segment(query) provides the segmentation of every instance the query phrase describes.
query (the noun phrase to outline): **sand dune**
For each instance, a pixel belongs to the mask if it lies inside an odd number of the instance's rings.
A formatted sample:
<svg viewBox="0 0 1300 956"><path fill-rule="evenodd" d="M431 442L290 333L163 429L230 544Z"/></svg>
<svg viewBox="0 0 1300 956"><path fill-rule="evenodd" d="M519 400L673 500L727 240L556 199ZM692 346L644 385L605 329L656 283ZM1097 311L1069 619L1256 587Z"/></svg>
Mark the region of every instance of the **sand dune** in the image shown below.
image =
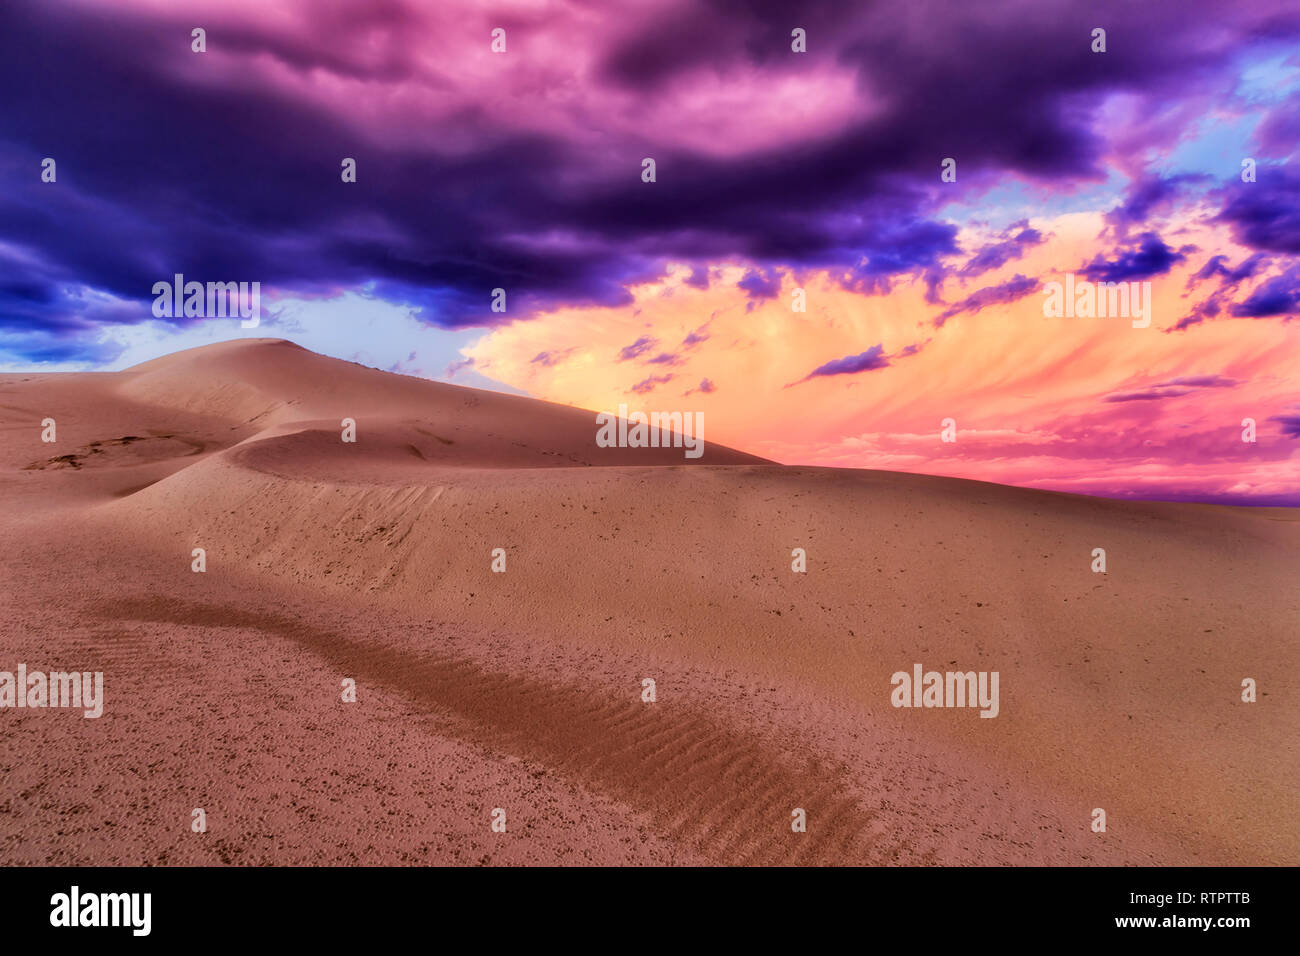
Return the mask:
<svg viewBox="0 0 1300 956"><path fill-rule="evenodd" d="M1294 510L1119 502L899 473L785 467L711 443L698 461L675 449L597 448L591 411L403 377L316 355L284 341L252 339L186 351L118 373L0 376L0 493L5 497L2 671L17 665L104 671L107 703L98 721L58 711L2 710L0 860L9 863L846 863L891 864L1300 863L1296 570L1300 569L1300 513ZM1000 712L891 707L891 675L918 663L928 670L1000 672ZM1259 680L1258 703L1240 702L1242 678ZM791 549L807 549L808 573L791 572ZM57 419L57 443L40 442L42 418ZM357 680L358 702L340 701L341 679ZM206 809L208 833L190 832L193 808ZM807 811L807 833L791 832L792 809ZM1107 549L1107 574L1089 570L1097 547ZM342 418L357 422L357 442L340 441ZM1107 810L1107 833L1090 830L1095 807ZM506 833L488 827L496 807L507 811ZM207 571L191 572L192 549L205 549ZM641 701L645 677L656 680L657 701ZM495 548L505 549L507 572L490 569Z"/></svg>

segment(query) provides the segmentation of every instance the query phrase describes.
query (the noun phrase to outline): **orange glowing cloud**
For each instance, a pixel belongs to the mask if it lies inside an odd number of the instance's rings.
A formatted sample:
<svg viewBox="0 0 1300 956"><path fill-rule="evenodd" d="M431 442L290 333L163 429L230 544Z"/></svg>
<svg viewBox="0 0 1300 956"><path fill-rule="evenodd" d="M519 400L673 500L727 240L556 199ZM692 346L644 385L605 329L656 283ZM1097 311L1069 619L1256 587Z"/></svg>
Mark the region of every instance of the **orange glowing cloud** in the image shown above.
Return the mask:
<svg viewBox="0 0 1300 956"><path fill-rule="evenodd" d="M1195 487L1223 496L1294 493L1300 473L1297 444L1276 421L1300 396L1296 373L1300 333L1293 322L1227 317L1173 332L1198 296L1187 284L1211 248L1235 261L1248 255L1218 227L1196 218L1170 225L1167 233L1188 253L1166 274L1150 278L1153 319L1145 329L1125 317L1044 317L1044 285L1096 260L1108 229L1100 214L1086 213L1029 223L1046 238L1017 259L973 279L946 282L943 302L929 302L921 278L897 281L886 295L849 290L825 272L787 273L755 297L746 264L712 266L707 288L698 288L690 267L671 267L664 278L632 288L633 304L618 308L561 309L497 328L463 351L479 372L545 399L592 408L684 409L707 413L710 438L788 463L917 471L1095 493L1177 496ZM978 248L987 237L971 230L960 235L963 248ZM1243 419L1256 422L1257 442L1242 442ZM940 440L944 419L955 421L956 442ZM979 291L1012 288L1010 302ZM801 289L807 311L794 310Z"/></svg>

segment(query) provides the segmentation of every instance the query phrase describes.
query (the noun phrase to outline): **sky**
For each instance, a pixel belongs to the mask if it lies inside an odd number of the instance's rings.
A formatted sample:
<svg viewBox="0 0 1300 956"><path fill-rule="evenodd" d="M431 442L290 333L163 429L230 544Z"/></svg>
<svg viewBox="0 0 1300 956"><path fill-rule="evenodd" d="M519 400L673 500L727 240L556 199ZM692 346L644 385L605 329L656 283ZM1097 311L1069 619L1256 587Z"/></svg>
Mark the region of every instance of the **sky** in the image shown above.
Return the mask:
<svg viewBox="0 0 1300 956"><path fill-rule="evenodd" d="M1300 506L1300 8L1293 0L1104 2L626 2L335 0L5 0L0 30L0 371L114 370L191 346L253 335L287 338L320 352L402 373L592 408L703 412L710 438L784 463L901 470L1116 497ZM245 330L232 318L155 315L153 285L173 278L260 283L261 325ZM1149 320L1049 308L1051 286L1100 283L1149 283Z"/></svg>

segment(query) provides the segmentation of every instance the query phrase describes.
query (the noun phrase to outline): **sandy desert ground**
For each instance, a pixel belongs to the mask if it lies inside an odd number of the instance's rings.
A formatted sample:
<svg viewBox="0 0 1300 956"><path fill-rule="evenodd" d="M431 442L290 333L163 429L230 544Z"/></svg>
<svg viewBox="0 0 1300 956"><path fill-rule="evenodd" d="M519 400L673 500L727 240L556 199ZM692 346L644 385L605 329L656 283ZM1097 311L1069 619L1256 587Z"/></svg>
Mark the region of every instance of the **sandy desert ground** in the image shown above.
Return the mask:
<svg viewBox="0 0 1300 956"><path fill-rule="evenodd" d="M0 862L7 864L1300 864L1300 514L1295 510L1120 502L909 474L780 466L712 444L697 462L675 449L598 449L592 412L385 373L317 355L281 340L249 339L183 352L118 373L0 375L0 669L103 671L106 709L98 720L67 710L0 709ZM1000 672L1000 713L891 707L891 673L925 669ZM1242 678L1258 680L1258 702L1240 701ZM340 441L341 418L357 420L357 443ZM57 420L57 443L41 443L41 420ZM1090 571L1095 547L1107 549L1108 573ZM791 809L806 809L807 832L791 832ZM795 547L807 549L807 574L790 570ZM507 572L491 572L492 549L506 549ZM204 808L208 832L191 831L192 809ZM341 701L342 679L356 680L357 702ZM506 809L506 833L490 829L493 808ZM193 548L206 549L206 572L191 571ZM1096 807L1107 810L1107 832L1090 829ZM644 677L656 680L656 702L641 701Z"/></svg>

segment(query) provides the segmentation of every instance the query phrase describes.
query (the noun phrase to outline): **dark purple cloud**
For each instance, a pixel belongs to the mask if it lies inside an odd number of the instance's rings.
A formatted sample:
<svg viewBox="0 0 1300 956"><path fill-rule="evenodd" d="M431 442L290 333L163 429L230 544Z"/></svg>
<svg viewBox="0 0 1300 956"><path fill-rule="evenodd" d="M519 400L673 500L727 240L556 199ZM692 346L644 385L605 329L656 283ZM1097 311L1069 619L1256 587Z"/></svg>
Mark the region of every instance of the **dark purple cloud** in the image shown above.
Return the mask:
<svg viewBox="0 0 1300 956"><path fill-rule="evenodd" d="M1231 311L1232 316L1254 318L1281 315L1290 316L1300 314L1300 265L1295 265L1286 271L1263 282L1241 303L1232 306Z"/></svg>
<svg viewBox="0 0 1300 956"><path fill-rule="evenodd" d="M657 344L657 340L649 336L641 336L633 343L620 350L619 357L619 361L627 361L639 357L651 349Z"/></svg>
<svg viewBox="0 0 1300 956"><path fill-rule="evenodd" d="M1109 403L1120 403L1124 402L1157 400L1187 394L1188 390L1170 390L1152 389L1134 392L1118 393L1106 396L1103 401Z"/></svg>
<svg viewBox="0 0 1300 956"><path fill-rule="evenodd" d="M706 332L707 324L687 334L681 345L685 348L692 348L708 340L711 336Z"/></svg>
<svg viewBox="0 0 1300 956"><path fill-rule="evenodd" d="M660 384L664 384L672 380L675 377L671 374L659 376L651 376L632 386L632 392L639 394L645 394L653 391L656 386Z"/></svg>
<svg viewBox="0 0 1300 956"><path fill-rule="evenodd" d="M1239 385L1238 381L1218 375L1180 377L1164 382L1158 383L1137 391L1110 394L1102 400L1106 403L1121 403L1137 401L1151 401L1179 397L1204 388L1230 388Z"/></svg>
<svg viewBox="0 0 1300 956"><path fill-rule="evenodd" d="M1221 277L1223 286L1235 286L1246 279L1252 277L1271 260L1266 253L1256 253L1244 259L1237 267L1229 267L1227 255L1213 255L1198 272L1189 279L1188 287L1192 288L1201 282L1213 277Z"/></svg>
<svg viewBox="0 0 1300 956"><path fill-rule="evenodd" d="M1225 388L1234 387L1241 382L1216 374L1214 375L1190 376L1177 377L1166 382L1158 383L1157 387L1163 387L1184 386L1194 388Z"/></svg>
<svg viewBox="0 0 1300 956"><path fill-rule="evenodd" d="M1090 263L1079 269L1089 280L1096 282L1117 282L1146 279L1167 273L1175 263L1183 261L1186 257L1185 253L1171 249L1155 233L1147 232L1140 235L1135 243L1130 243L1118 249L1113 259L1107 259L1100 254Z"/></svg>
<svg viewBox="0 0 1300 956"><path fill-rule="evenodd" d="M1234 237L1238 243L1258 250L1295 255L1300 253L1300 174L1286 167L1260 166L1257 171L1257 182L1230 182L1224 190L1226 198L1218 219L1231 225ZM1296 149L1294 141L1288 149Z"/></svg>
<svg viewBox="0 0 1300 956"><path fill-rule="evenodd" d="M957 273L964 277L975 277L1023 256L1027 247L1042 243L1045 238L1036 230L1022 223L1015 225L1001 240L983 246Z"/></svg>
<svg viewBox="0 0 1300 956"><path fill-rule="evenodd" d="M976 313L989 305L1012 302L1038 291L1040 284L1037 280L1018 274L1009 280L1000 284L979 289L951 307L934 320L935 327L942 327L950 317L963 313Z"/></svg>
<svg viewBox="0 0 1300 956"><path fill-rule="evenodd" d="M1229 258L1225 255L1219 254L1211 257L1200 270L1195 273L1189 280L1189 286L1193 286L1201 281L1214 276L1226 276L1229 271L1225 264Z"/></svg>
<svg viewBox="0 0 1300 956"><path fill-rule="evenodd" d="M773 298L779 293L781 284L781 275L774 271L769 273L758 269L749 269L738 283L738 287L744 290L751 299L758 299Z"/></svg>
<svg viewBox="0 0 1300 956"><path fill-rule="evenodd" d="M1229 287L1225 285L1224 287L1213 293L1205 300L1192 306L1190 313L1165 331L1170 332L1181 331L1210 319L1217 317L1223 310L1223 300Z"/></svg>
<svg viewBox="0 0 1300 956"><path fill-rule="evenodd" d="M1109 144L1090 120L1104 101L1126 92L1156 104L1175 101L1190 84L1230 88L1242 49L1253 43L1295 44L1300 20L1276 0L1224 6L1204 0L1116 5L1104 11L1111 44L1104 57L1090 53L1087 39L1099 16L1090 3L1011 2L996 7L917 1L901 16L897 5L830 0L799 6L732 0L674 4L661 15L640 18L589 8L609 21L588 55L598 66L591 81L625 93L633 110L694 77L730 77L758 67L775 81L822 65L852 70L868 110L824 130L739 156L715 155L645 131L590 138L541 123L494 127L473 103L451 114L432 137L366 135L358 119L387 104L388 84L455 88L455 79L430 70L421 6L399 0L331 4L301 31L275 28L275 18L244 19L218 6L209 11L209 43L270 62L304 83L319 74L360 90L347 110L260 84L189 54L189 16L166 8L121 10L41 0L6 0L0 18L0 87L7 91L0 131L0 248L25 250L22 260L0 255L0 330L26 354L92 355L96 329L150 319L151 284L176 272L203 279L260 281L266 291L319 296L356 288L415 309L421 320L447 328L499 324L559 305L627 305L629 284L662 275L670 262L748 261L758 276L751 295L769 290L776 269L824 267L848 288L883 293L898 276L942 274L944 260L959 254L956 225L939 212L945 202L978 200L981 185L1014 178L1049 196L1106 180ZM1298 252L1296 174L1263 166L1258 184L1233 184L1222 214L1251 249ZM1160 268L1159 256L1141 254L1095 268L1125 273ZM518 17L512 55L526 72L528 17ZM791 17L809 31L809 54L789 53ZM641 156L658 160L659 180L649 189L638 178ZM57 185L38 181L39 160L49 155L60 163ZM959 182L939 184L938 159L959 158ZM1128 197L1125 216L1156 207L1161 195ZM339 183L341 156L358 158L358 183ZM1007 249L975 252L973 270L1012 254ZM489 311L494 288L507 289L509 312ZM1291 127L1279 119L1266 128L1280 144ZM688 283L708 283L707 270L696 265ZM1153 132L1146 148L1172 146Z"/></svg>
<svg viewBox="0 0 1300 956"><path fill-rule="evenodd" d="M698 289L705 290L709 288L709 273L707 268L699 267L694 267L690 276L685 280L685 284Z"/></svg>
<svg viewBox="0 0 1300 956"><path fill-rule="evenodd" d="M1300 91L1295 91L1282 106L1268 115L1255 132L1255 137L1264 150L1264 155L1277 157L1290 155L1300 141Z"/></svg>
<svg viewBox="0 0 1300 956"><path fill-rule="evenodd" d="M564 349L565 350L553 351L548 350L538 353L534 358L530 360L530 364L537 364L547 367L552 367L567 358L574 350L574 348Z"/></svg>
<svg viewBox="0 0 1300 956"><path fill-rule="evenodd" d="M883 343L874 346L859 354L832 360L818 367L798 382L790 385L800 384L816 377L855 374L865 371L881 369L889 366L890 362L883 352Z"/></svg>
<svg viewBox="0 0 1300 956"><path fill-rule="evenodd" d="M1121 204L1106 214L1105 220L1117 229L1119 236L1125 235L1130 227L1145 224L1155 212L1169 209L1186 188L1195 184L1209 184L1210 177L1199 174L1182 174L1164 178L1157 175L1143 177L1130 185Z"/></svg>

